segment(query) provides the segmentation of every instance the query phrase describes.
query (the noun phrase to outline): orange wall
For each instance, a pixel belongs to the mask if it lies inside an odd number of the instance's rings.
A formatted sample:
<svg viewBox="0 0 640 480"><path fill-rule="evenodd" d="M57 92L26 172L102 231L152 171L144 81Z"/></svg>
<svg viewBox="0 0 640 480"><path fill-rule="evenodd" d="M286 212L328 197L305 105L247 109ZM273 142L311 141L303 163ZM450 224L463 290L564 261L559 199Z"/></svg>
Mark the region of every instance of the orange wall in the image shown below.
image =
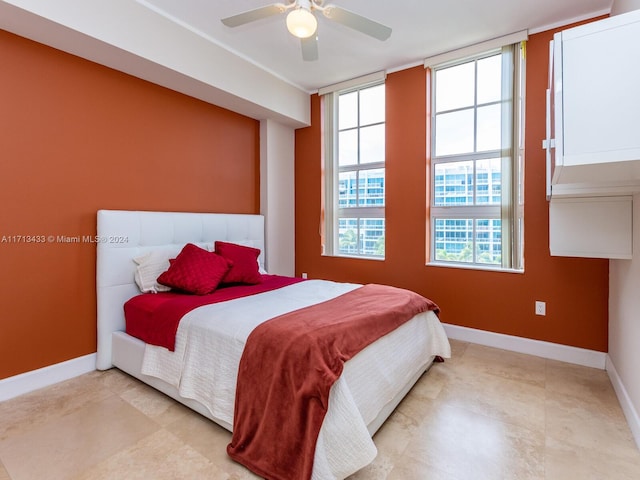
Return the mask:
<svg viewBox="0 0 640 480"><path fill-rule="evenodd" d="M3 63L0 78L0 351L0 379L96 351L95 246L91 244L32 244L7 242L9 235L95 235L97 209L130 209L207 212L259 213L259 125L256 121L0 30L0 57Z"/></svg>
<svg viewBox="0 0 640 480"><path fill-rule="evenodd" d="M310 278L323 278L364 283L377 282L411 289L431 298L442 308L441 319L446 323L601 351L607 351L608 297L608 260L550 257L548 246L548 204L545 198L545 159L541 144L544 135L548 45L553 31L532 35L527 45L525 205L525 273L521 274L429 266L425 266L426 223L428 217L425 206L427 177L426 156L426 76L424 68L417 67L388 75L386 84L387 98L387 206L386 259L382 261L329 257L322 257L318 228L320 221L321 134L320 101L317 95L312 97L312 126L296 131L296 273L307 272ZM541 317L534 314L534 300L547 301L547 317Z"/></svg>

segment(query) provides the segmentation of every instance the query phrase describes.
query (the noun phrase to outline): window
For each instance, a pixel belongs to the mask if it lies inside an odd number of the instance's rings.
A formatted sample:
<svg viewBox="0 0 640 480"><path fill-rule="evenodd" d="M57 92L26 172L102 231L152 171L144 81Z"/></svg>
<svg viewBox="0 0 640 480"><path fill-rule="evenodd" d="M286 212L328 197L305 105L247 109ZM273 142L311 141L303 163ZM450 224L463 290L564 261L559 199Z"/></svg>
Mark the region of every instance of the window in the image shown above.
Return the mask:
<svg viewBox="0 0 640 480"><path fill-rule="evenodd" d="M325 199L324 206L325 218L323 246L325 255L383 258L385 245L385 85L379 81L324 94L325 135L324 163Z"/></svg>
<svg viewBox="0 0 640 480"><path fill-rule="evenodd" d="M486 52L476 56L431 67L432 95L431 102L431 237L431 261L507 269L522 269L522 203L521 182L523 142L521 131L522 82L520 43Z"/></svg>

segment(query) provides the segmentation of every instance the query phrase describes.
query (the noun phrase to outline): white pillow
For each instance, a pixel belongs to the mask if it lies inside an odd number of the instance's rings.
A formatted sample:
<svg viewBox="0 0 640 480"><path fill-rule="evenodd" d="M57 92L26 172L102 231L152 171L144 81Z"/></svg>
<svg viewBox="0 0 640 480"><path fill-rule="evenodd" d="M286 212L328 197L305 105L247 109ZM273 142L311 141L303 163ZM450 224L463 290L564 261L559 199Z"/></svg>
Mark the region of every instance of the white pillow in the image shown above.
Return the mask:
<svg viewBox="0 0 640 480"><path fill-rule="evenodd" d="M165 271L169 269L169 258L175 258L178 252L163 250L159 251L153 251L132 260L137 264L134 276L135 281L142 293L150 293L165 292L171 290L168 286L162 285L157 282L157 278Z"/></svg>

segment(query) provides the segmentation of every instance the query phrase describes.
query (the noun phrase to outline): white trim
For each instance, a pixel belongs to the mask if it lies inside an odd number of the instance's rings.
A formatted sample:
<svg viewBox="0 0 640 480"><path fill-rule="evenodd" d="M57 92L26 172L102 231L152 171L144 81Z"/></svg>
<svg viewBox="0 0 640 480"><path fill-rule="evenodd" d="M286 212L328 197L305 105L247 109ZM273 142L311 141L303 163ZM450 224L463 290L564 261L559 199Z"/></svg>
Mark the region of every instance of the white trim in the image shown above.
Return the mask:
<svg viewBox="0 0 640 480"><path fill-rule="evenodd" d="M381 82L386 79L386 71L380 71L374 73L351 79L324 87L318 89L318 95L322 96L326 94L344 90L355 87L361 87L370 84Z"/></svg>
<svg viewBox="0 0 640 480"><path fill-rule="evenodd" d="M395 73L419 66L423 65L424 62L422 60L418 60L409 63L388 68L385 70L387 74Z"/></svg>
<svg viewBox="0 0 640 480"><path fill-rule="evenodd" d="M589 13L552 23L530 29L529 32L531 35L554 29L559 28L566 27L575 23L587 20L595 19L597 17L610 14L610 9L602 9L594 12Z"/></svg>
<svg viewBox="0 0 640 480"><path fill-rule="evenodd" d="M443 324L449 339L459 340L502 349L580 365L604 370L606 362L606 353L596 351L537 340L491 332L449 324Z"/></svg>
<svg viewBox="0 0 640 480"><path fill-rule="evenodd" d="M453 50L429 57L424 60L424 67L426 68L452 61L455 61L487 51L528 40L528 32L525 30L507 35L464 47L459 49Z"/></svg>
<svg viewBox="0 0 640 480"><path fill-rule="evenodd" d="M616 370L611 358L608 354L606 357L606 370L613 386L634 438L639 449L640 447L640 416L634 406L621 379Z"/></svg>
<svg viewBox="0 0 640 480"><path fill-rule="evenodd" d="M61 382L95 370L96 368L96 354L94 353L63 362L20 374L0 380L0 401L7 400L29 392Z"/></svg>

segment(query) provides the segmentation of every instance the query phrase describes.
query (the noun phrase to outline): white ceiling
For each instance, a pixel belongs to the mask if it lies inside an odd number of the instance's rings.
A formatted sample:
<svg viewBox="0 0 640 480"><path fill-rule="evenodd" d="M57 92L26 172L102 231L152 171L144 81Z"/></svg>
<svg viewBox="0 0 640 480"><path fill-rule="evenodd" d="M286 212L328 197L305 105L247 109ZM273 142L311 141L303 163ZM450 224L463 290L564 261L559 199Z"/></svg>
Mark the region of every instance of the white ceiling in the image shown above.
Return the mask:
<svg viewBox="0 0 640 480"><path fill-rule="evenodd" d="M335 4L393 28L392 36L383 43L318 15L319 60L315 62L303 62L300 50L300 41L288 33L285 24L285 15L281 14L232 29L222 25L221 19L242 12L274 3L269 0L136 0L141 4L194 31L215 43L226 48L286 81L310 93L324 86L380 70L390 71L420 63L426 57L523 30L533 33L609 12L613 0L405 0L401 2L388 0L331 0Z"/></svg>
<svg viewBox="0 0 640 480"><path fill-rule="evenodd" d="M325 6L332 1L341 7L387 25L393 29L391 37L384 43L329 20L318 13L319 61L303 62L299 40L289 34L285 26L285 15L278 15L232 29L223 25L220 19L272 4L267 0L0 0L0 28L72 54L259 120L270 120L295 128L310 125L310 103L308 94L328 85L382 70L389 72L421 64L424 58L524 30L534 33L610 12L612 0L425 0L407 0L400 2L385 0L324 0ZM640 0L616 0L617 10L626 5Z"/></svg>

